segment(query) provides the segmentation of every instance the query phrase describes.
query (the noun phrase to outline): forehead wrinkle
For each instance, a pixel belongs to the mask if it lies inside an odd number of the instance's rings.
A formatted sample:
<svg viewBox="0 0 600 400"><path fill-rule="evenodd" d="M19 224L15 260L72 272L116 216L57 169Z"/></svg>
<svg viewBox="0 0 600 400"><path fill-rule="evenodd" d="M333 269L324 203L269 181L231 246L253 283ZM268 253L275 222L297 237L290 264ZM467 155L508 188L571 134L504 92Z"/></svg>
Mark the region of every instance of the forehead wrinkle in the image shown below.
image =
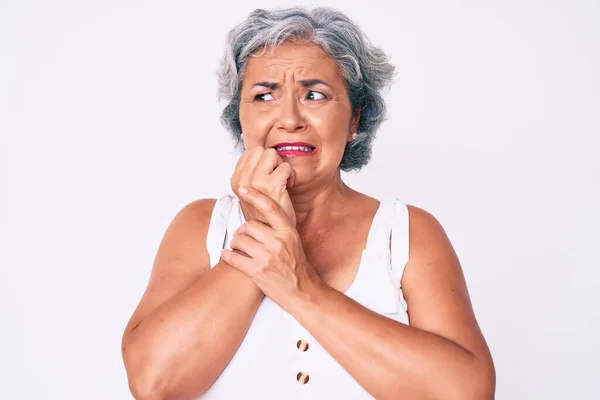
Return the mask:
<svg viewBox="0 0 600 400"><path fill-rule="evenodd" d="M292 82L309 79L321 79L333 85L339 77L339 69L337 63L329 58L326 54L319 52L320 53L306 55L298 54L298 58L291 55L265 55L253 57L248 61L253 65L249 68L253 71L251 79L253 82L266 81L276 83L283 86L290 76ZM305 50L298 50L299 53ZM246 78L250 77L246 74Z"/></svg>
<svg viewBox="0 0 600 400"><path fill-rule="evenodd" d="M308 69L313 68L316 66L314 64L309 62L298 60L290 60L290 62L284 63L275 62L273 63L268 63L268 61L264 67L269 68L273 68L298 69Z"/></svg>
<svg viewBox="0 0 600 400"><path fill-rule="evenodd" d="M327 64L335 63L322 49L313 45L307 45L287 44L275 49L274 53L269 53L251 56L251 60L248 62L257 62L263 65L272 63L276 65L290 65L298 63L304 63L313 64L316 62Z"/></svg>
<svg viewBox="0 0 600 400"><path fill-rule="evenodd" d="M281 86L283 86L287 80L288 77L290 77L292 82L296 82L307 79L311 79L315 76L323 74L315 73L310 73L311 67L306 65L300 65L296 68L288 68L284 66L276 65L272 65L267 68L271 73L268 74L268 78L263 80L277 83Z"/></svg>

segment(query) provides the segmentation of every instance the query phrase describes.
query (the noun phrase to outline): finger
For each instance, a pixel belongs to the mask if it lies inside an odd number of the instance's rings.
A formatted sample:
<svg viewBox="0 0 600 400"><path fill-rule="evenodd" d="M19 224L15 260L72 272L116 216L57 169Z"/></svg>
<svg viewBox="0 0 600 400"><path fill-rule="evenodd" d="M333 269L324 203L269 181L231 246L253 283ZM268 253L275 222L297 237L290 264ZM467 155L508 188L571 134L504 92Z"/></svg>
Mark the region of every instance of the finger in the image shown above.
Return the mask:
<svg viewBox="0 0 600 400"><path fill-rule="evenodd" d="M244 201L250 204L263 213L269 225L276 230L285 230L291 227L289 218L275 201L269 197L263 194L259 191L248 187L240 186L238 190Z"/></svg>
<svg viewBox="0 0 600 400"><path fill-rule="evenodd" d="M230 180L230 184L231 184L233 190L235 190L237 185L239 187L238 180L241 175L241 172L243 169L244 164L247 158L248 154L247 152L244 152L240 157L237 162Z"/></svg>
<svg viewBox="0 0 600 400"><path fill-rule="evenodd" d="M293 187L295 180L295 172L293 168L290 164L286 162L282 162L273 172L270 177L278 188L282 191L289 188Z"/></svg>
<svg viewBox="0 0 600 400"><path fill-rule="evenodd" d="M250 276L252 271L251 264L251 258L227 249L223 249L221 252L221 259L233 267L239 270L248 276Z"/></svg>
<svg viewBox="0 0 600 400"><path fill-rule="evenodd" d="M271 174L283 161L275 149L271 148L267 148L262 153L260 159L257 164L255 169L255 173L263 176Z"/></svg>
<svg viewBox="0 0 600 400"><path fill-rule="evenodd" d="M252 153L252 151L244 151L237 162L234 170L230 180L230 185L233 191L237 194L237 189L240 184L240 179L242 179L243 174L248 158Z"/></svg>
<svg viewBox="0 0 600 400"><path fill-rule="evenodd" d="M237 162L234 171L234 175L236 174L240 174L243 169L248 156L251 152L247 151L244 151L244 152L240 157Z"/></svg>
<svg viewBox="0 0 600 400"><path fill-rule="evenodd" d="M259 221L254 220L250 220L239 227L234 233L234 235L246 235L252 238L258 242L264 244L272 237L276 234L275 230L269 226Z"/></svg>
<svg viewBox="0 0 600 400"><path fill-rule="evenodd" d="M249 235L236 233L233 237L230 243L232 250L237 250L247 254L250 258L254 258L259 256L264 250L264 245Z"/></svg>
<svg viewBox="0 0 600 400"><path fill-rule="evenodd" d="M239 184L242 186L249 186L251 182L256 166L260 159L265 148L261 146L257 146L248 150L248 155L243 167L240 172L240 179Z"/></svg>

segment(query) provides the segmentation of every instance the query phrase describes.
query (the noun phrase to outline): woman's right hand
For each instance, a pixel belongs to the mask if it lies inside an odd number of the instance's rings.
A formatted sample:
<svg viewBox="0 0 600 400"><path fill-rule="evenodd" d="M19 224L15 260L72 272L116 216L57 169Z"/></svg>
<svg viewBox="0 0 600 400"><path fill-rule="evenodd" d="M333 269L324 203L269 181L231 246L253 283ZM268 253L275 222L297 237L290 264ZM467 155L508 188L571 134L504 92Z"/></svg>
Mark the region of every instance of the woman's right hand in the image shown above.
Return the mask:
<svg viewBox="0 0 600 400"><path fill-rule="evenodd" d="M251 205L245 202L241 201L238 191L239 186L246 186L258 190L271 198L278 203L291 220L294 226L296 226L296 215L287 189L293 187L295 179L295 173L290 164L283 161L281 157L274 148L265 148L261 146L257 146L245 151L238 161L230 181L231 188L240 201L243 213L246 220L257 220L266 224L268 223L263 214Z"/></svg>

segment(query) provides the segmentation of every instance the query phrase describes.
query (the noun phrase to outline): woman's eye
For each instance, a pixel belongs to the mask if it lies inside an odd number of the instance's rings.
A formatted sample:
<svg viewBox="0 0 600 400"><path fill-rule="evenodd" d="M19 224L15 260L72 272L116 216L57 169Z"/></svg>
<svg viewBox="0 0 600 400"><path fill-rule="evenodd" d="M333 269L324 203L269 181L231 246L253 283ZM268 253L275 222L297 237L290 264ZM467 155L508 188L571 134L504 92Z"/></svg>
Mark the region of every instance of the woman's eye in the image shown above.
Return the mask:
<svg viewBox="0 0 600 400"><path fill-rule="evenodd" d="M321 100L326 99L326 96L323 94L319 92L315 91L309 91L307 95L307 99L315 101L316 100Z"/></svg>
<svg viewBox="0 0 600 400"><path fill-rule="evenodd" d="M260 102L269 101L273 100L273 96L269 93L264 93L256 96L255 99L256 100Z"/></svg>

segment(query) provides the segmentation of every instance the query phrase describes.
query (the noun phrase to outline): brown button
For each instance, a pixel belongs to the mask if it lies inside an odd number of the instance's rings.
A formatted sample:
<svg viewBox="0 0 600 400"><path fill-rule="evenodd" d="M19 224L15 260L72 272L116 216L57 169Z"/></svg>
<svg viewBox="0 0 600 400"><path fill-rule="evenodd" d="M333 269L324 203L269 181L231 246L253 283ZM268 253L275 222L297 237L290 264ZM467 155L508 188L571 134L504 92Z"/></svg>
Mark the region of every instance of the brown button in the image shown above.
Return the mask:
<svg viewBox="0 0 600 400"><path fill-rule="evenodd" d="M308 350L309 346L308 342L304 340L298 340L297 345L297 347L300 351L304 352Z"/></svg>
<svg viewBox="0 0 600 400"><path fill-rule="evenodd" d="M306 384L309 380L309 376L308 373L302 372L301 372L297 374L297 381L302 384Z"/></svg>

